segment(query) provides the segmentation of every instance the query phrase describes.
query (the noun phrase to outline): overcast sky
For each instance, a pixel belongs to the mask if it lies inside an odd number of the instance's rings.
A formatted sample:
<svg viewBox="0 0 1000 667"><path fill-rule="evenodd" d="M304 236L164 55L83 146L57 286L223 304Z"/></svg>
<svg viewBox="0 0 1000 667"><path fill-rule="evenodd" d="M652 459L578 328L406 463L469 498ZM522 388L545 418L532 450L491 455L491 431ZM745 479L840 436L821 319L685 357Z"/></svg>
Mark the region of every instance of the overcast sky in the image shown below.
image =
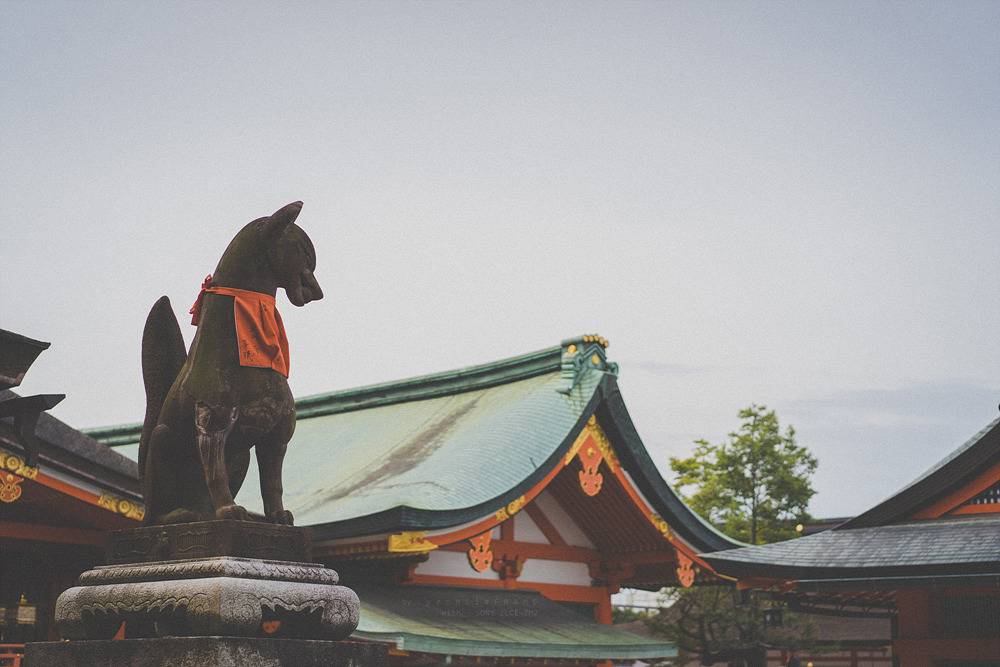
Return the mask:
<svg viewBox="0 0 1000 667"><path fill-rule="evenodd" d="M0 266L0 327L52 342L21 386L24 392L66 392L53 414L78 428L141 420L144 404L138 359L142 325L153 300L166 293L182 318L229 240L242 225L298 198L306 203L298 222L314 239L325 300L297 309L278 296L292 346L292 391L303 395L480 363L553 345L563 338L595 331L609 338L627 403L648 448L665 471L669 455L687 455L696 437L718 441L737 425L736 412L753 401L773 407L820 460L812 511L821 516L854 514L892 493L995 417L1000 397L1000 2L630 3L29 3L0 2Z"/></svg>

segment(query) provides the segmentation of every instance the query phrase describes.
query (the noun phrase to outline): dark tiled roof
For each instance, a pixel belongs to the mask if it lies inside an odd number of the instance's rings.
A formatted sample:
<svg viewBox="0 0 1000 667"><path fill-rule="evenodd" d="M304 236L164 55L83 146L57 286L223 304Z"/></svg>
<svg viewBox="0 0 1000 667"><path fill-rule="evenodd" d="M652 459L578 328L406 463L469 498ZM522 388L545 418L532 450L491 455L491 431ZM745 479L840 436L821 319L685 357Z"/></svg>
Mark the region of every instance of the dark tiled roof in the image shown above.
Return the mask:
<svg viewBox="0 0 1000 667"><path fill-rule="evenodd" d="M906 574L962 573L1000 573L1000 516L985 516L953 518L854 529L837 529L773 544L741 548L713 554L706 554L705 558L724 573L750 576L757 574L773 578L801 579Z"/></svg>
<svg viewBox="0 0 1000 667"><path fill-rule="evenodd" d="M137 463L50 415L42 411L34 434L41 443L41 469L54 468L63 473L113 490L127 496L139 498L138 469ZM20 455L24 455L24 447L21 438L13 427L13 419L0 419L0 445ZM0 400L18 396L14 391L4 390L0 392Z"/></svg>

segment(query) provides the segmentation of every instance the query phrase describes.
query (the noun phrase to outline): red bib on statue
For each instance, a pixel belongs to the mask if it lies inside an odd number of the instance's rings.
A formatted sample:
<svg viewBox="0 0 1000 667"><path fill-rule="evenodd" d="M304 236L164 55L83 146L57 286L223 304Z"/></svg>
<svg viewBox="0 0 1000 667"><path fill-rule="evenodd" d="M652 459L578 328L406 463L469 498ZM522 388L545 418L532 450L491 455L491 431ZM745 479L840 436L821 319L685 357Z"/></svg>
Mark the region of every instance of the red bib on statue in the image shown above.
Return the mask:
<svg viewBox="0 0 1000 667"><path fill-rule="evenodd" d="M289 372L289 347L282 320L276 308L274 296L252 291L226 287L209 286L212 276L208 276L203 284L197 300L189 311L192 315L192 324L197 325L200 319L203 296L208 293L230 296L234 299L233 310L240 366L271 368L288 378Z"/></svg>

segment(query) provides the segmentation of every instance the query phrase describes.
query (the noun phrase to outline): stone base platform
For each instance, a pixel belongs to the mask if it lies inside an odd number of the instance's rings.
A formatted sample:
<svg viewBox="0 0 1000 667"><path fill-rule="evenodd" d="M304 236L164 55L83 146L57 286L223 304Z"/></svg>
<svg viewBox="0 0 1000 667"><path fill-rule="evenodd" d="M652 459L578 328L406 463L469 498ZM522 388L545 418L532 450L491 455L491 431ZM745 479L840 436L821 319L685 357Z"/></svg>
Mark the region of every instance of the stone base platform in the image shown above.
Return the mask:
<svg viewBox="0 0 1000 667"><path fill-rule="evenodd" d="M263 640L339 640L348 638L358 625L360 604L355 592L338 584L338 573L321 564L309 562L311 541L308 529L241 521L210 521L124 530L111 535L107 565L96 567L83 573L75 586L63 592L56 601L55 618L61 637L72 640L110 640L125 622L125 637L132 639L221 636Z"/></svg>
<svg viewBox="0 0 1000 667"><path fill-rule="evenodd" d="M358 626L360 605L356 594L347 587L337 585L337 573L318 564L225 557L102 566L83 572L78 585L62 593L57 600L55 616L61 636L66 639L111 639L123 621L127 624L126 636L132 638L216 635L250 637L275 634L279 637L334 640L347 638Z"/></svg>
<svg viewBox="0 0 1000 667"><path fill-rule="evenodd" d="M384 667L388 664L387 647L380 644L345 641L337 642L314 640L223 637L216 636L113 640L97 640L31 643L26 645L24 667L330 667Z"/></svg>

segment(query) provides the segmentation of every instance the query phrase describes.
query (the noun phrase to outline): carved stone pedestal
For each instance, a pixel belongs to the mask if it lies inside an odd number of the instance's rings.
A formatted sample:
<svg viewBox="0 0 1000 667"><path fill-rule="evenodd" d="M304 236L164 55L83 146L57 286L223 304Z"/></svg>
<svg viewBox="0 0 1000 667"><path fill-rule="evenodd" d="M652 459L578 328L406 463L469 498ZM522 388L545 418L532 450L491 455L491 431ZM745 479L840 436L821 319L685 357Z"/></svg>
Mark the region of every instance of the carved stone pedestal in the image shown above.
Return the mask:
<svg viewBox="0 0 1000 667"><path fill-rule="evenodd" d="M336 640L348 637L358 626L360 602L354 592L338 584L337 572L316 564L227 557L165 561L140 564L102 566L83 573L77 586L67 590L56 601L56 621L62 636L67 639L111 639L124 620L128 637L200 636L215 635L242 637L275 636Z"/></svg>
<svg viewBox="0 0 1000 667"><path fill-rule="evenodd" d="M111 535L108 564L82 573L76 586L65 591L56 602L56 624L65 640L93 640L29 645L27 655L48 656L35 658L38 665L120 665L150 666L189 664L204 667L233 664L300 665L377 665L385 662L335 662L332 657L340 654L339 643L356 629L361 605L354 591L339 585L337 572L310 561L310 543L308 530L253 522L213 521L125 530ZM110 641L124 624L127 641ZM162 660L152 649L175 657ZM235 662L229 661L231 656L242 656Z"/></svg>

